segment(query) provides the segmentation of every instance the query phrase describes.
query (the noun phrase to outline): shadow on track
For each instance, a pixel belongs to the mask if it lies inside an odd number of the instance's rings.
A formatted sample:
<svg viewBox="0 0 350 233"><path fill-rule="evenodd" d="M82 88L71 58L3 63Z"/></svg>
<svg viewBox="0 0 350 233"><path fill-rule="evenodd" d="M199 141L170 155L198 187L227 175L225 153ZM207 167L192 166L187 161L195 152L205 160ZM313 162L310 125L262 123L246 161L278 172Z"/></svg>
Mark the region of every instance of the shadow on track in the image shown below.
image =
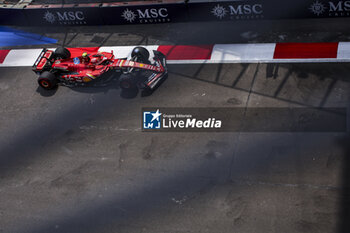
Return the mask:
<svg viewBox="0 0 350 233"><path fill-rule="evenodd" d="M54 96L57 91L59 87L58 86L53 89L49 90L46 90L39 86L38 87L36 91L38 93L42 96L45 97L49 97Z"/></svg>
<svg viewBox="0 0 350 233"><path fill-rule="evenodd" d="M240 165L236 164L232 167L229 166L232 156L232 151L228 150L218 158L212 158L198 164L197 166L186 169L182 169L180 173L167 173L162 177L158 177L152 180L148 180L145 184L141 185L124 195L119 195L117 190L110 191L104 194L102 199L83 205L68 213L63 213L57 218L52 219L38 225L34 224L19 232L34 233L45 233L49 232L70 233L80 233L115 232L120 226L131 225L132 227L134 221L140 218L147 218L157 213L174 207L175 204L170 200L174 197L187 197L191 200L199 198L207 192L217 187L224 186L231 186L231 192L239 192L245 181L249 187L255 181L248 178L265 171L267 167L271 166L268 154L262 154L260 148L264 148L265 145L270 145L276 142L276 137L264 138L259 141L254 141L254 147L249 147L244 153L248 158ZM279 165L281 170L297 157L302 157L304 154L295 154L294 150L277 158L274 162ZM302 137L310 147L319 148L325 142L326 138L320 139L311 136L309 137ZM305 193L305 185L301 179L292 189L297 192L301 193ZM304 164L299 164L302 168L298 168L300 175L309 168ZM234 169L233 175L227 179L228 170ZM293 207L297 213L302 207ZM315 159L322 159L321 154ZM199 178L206 175L207 179ZM273 183L270 185L283 185ZM247 181L242 177L248 177ZM56 224L59 228L53 228Z"/></svg>
<svg viewBox="0 0 350 233"><path fill-rule="evenodd" d="M349 126L350 120L350 116L349 109L350 105L348 105L347 126L347 135L340 140L339 139L339 143L342 147L344 156L343 156L342 179L342 189L339 195L339 206L338 227L338 233L343 233L350 232L350 220L349 222L350 216L350 124ZM348 100L350 103L350 98Z"/></svg>
<svg viewBox="0 0 350 233"><path fill-rule="evenodd" d="M134 88L129 90L121 89L119 85L119 76L114 76L108 83L102 84L98 84L91 86L71 86L59 85L55 88L51 90L46 90L42 88L39 86L36 91L38 93L42 96L45 97L49 97L54 96L57 91L58 88L69 88L74 91L76 92L87 93L106 93L110 91L111 90L120 90L120 95L122 98L129 99L136 98L138 95L140 91L141 93L140 97L147 97L152 95L154 91L156 91L162 84L167 78L167 76L162 79L153 90L145 89L141 90L138 88Z"/></svg>
<svg viewBox="0 0 350 233"><path fill-rule="evenodd" d="M263 171L270 166L269 155L262 153L261 149L268 145L278 144L274 138L266 137L259 141L254 140L254 145L250 145L243 153L247 158L243 166L234 163L234 168L228 167L233 156L232 151L224 151L220 157L199 164L186 170L182 170L180 174L170 174L139 187L123 196L116 198L113 192L100 200L69 212L60 217L48 220L43 223L35 222L31 225L25 225L22 232L32 233L62 232L66 233L73 232L101 232L105 230L115 231L119 225L132 222L139 216L150 216L160 209L171 208L173 203L168 201L175 195L180 196L187 195L193 198L202 194L206 190L222 184L231 185L235 183L236 178L247 177ZM94 106L81 105L77 103L39 126L34 126L30 129L23 132L7 146L0 149L0 164L9 170L11 163L17 163L27 157L25 162L28 164L37 157L36 153L43 145L47 144L56 136L62 134L69 129L79 126L86 116L98 118L105 110L113 107L122 101L110 98L115 96L102 96L98 98ZM327 138L318 139L312 135L304 138L303 143L315 148L322 148L327 145ZM300 155L291 151L278 157L275 163L281 168L288 165L293 158ZM209 178L202 183L198 182L201 177L210 174ZM229 169L234 169L233 177L226 178ZM304 186L298 184L296 188L303 192ZM5 173L7 169L2 169L0 173ZM51 147L58 146L54 142ZM74 122L70 119L80 119ZM54 229L57 224L60 228ZM306 163L303 168L307 170ZM316 157L321 155L316 153Z"/></svg>
<svg viewBox="0 0 350 233"><path fill-rule="evenodd" d="M286 87L289 80L292 74L299 79L294 82L296 88L292 90L298 89L306 95L312 96L313 93L322 92L323 96L319 96L320 100L316 107L322 107L326 104L328 99L331 95L334 88L338 81L350 82L350 80L348 76L349 64L339 63L327 63L327 65L320 68L320 64L316 63L293 63L289 64L266 64L266 71L259 68L259 73L266 72L265 76L267 80L271 78L280 82L275 91L256 90L256 88L251 89L242 87L238 85L244 76L247 78L246 70L250 67L256 64L240 64L241 69L237 76L232 75L228 76L226 74L225 78L231 81L232 85L228 84L228 82L222 82L222 69L223 65L212 64L200 65L188 65L184 64L180 65L169 65L169 73L181 76L182 77L196 80L246 92L250 92L257 95L268 97L287 102L293 104L297 104L302 106L315 107L315 104L308 103L308 101L296 100L286 97L286 92L293 96L291 87ZM216 68L215 79L205 78L199 78L199 75L206 66L212 66L214 71ZM281 78L281 68L287 69L286 73ZM315 86L316 81L319 86ZM187 75L193 73L193 75Z"/></svg>

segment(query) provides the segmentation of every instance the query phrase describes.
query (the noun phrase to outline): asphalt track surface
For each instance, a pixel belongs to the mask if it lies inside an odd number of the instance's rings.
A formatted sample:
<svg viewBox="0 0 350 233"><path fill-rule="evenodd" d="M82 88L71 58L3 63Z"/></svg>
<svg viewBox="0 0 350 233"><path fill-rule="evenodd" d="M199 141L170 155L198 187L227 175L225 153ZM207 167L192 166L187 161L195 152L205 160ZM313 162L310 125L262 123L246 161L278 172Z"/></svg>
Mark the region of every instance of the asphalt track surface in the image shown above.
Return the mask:
<svg viewBox="0 0 350 233"><path fill-rule="evenodd" d="M350 232L347 220L349 216L349 135L345 133L246 133L242 132L224 133L141 133L140 124L142 107L325 107L349 107L350 65L345 63L277 64L271 68L266 64L243 64L169 65L169 78L151 96L124 96L115 84L99 88L70 88L64 87L48 92L38 88L35 74L28 68L0 68L0 232L46 233L51 232L97 232L101 233L130 232L174 233L199 232ZM271 42L311 42L350 41L349 22L343 19L326 23L322 21L291 21L258 23L186 25L176 25L58 29L54 32L44 28L46 36L58 39L61 44L72 46L103 46L112 45ZM223 28L216 34L206 34L215 28ZM104 41L97 43L90 41L99 37ZM40 31L32 28L31 32Z"/></svg>

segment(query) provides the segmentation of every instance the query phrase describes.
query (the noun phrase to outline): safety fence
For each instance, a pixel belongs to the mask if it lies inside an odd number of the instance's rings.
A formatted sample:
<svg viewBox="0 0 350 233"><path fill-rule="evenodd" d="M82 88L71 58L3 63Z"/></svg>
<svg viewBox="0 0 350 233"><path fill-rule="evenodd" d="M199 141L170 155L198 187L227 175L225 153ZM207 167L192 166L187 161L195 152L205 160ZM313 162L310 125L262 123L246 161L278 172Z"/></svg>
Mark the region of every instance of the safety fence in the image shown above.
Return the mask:
<svg viewBox="0 0 350 233"><path fill-rule="evenodd" d="M283 1L271 0L253 0L231 1L213 1L209 2L201 1L188 1L168 0L166 1L119 2L113 3L99 3L48 5L30 5L20 8L0 8L0 25L7 25L32 26L62 26L85 25L109 25L132 24L145 24L187 22L214 21L262 20L267 19L298 19L321 18L350 17L350 1L308 0L287 0Z"/></svg>

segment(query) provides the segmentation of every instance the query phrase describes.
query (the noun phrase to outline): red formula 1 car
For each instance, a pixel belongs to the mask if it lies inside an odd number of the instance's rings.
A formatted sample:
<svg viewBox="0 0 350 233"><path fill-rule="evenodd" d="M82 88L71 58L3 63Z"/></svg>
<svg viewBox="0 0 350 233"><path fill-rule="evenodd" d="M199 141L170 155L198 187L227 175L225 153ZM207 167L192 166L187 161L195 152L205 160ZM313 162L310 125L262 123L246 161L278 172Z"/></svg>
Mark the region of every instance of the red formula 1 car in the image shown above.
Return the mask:
<svg viewBox="0 0 350 233"><path fill-rule="evenodd" d="M161 52L153 51L154 56L152 64L149 59L149 51L142 47L135 47L132 51L130 61L126 58L118 59L115 58L113 52L109 53L107 52L83 53L77 57L71 57L70 50L59 46L55 51L43 49L33 66L33 71L39 75L38 84L43 88L48 90L53 88L60 84L71 86L81 85L82 86L92 84L99 82L104 82L104 75L112 71L117 71L121 73L119 80L119 84L122 89L132 89L139 88L153 90L161 80L166 77L167 73L166 61L165 57Z"/></svg>

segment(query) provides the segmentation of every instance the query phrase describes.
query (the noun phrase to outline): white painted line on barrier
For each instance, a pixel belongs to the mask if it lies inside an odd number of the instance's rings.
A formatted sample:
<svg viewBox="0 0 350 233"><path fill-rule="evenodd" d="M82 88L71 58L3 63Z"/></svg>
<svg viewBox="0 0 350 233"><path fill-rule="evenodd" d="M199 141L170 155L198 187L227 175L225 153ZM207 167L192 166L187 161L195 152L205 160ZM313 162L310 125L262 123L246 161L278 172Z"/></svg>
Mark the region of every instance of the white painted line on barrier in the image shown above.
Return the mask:
<svg viewBox="0 0 350 233"><path fill-rule="evenodd" d="M19 49L17 50L11 50L2 64L0 64L0 68L2 66L6 67L11 66L32 66L42 50L43 49Z"/></svg>
<svg viewBox="0 0 350 233"><path fill-rule="evenodd" d="M348 42L339 42L338 44L337 59L349 59L350 57L350 43Z"/></svg>
<svg viewBox="0 0 350 233"><path fill-rule="evenodd" d="M210 61L216 61L216 63L223 62L249 61L268 60L273 60L274 51L276 46L273 42L269 44L220 44L214 45Z"/></svg>
<svg viewBox="0 0 350 233"><path fill-rule="evenodd" d="M224 64L228 64L233 63L231 64L240 63L329 63L340 62L338 63L346 62L350 62L350 58L346 59L335 59L327 58L325 59L284 59L264 60L169 60L168 59L167 64L217 64L221 63Z"/></svg>
<svg viewBox="0 0 350 233"><path fill-rule="evenodd" d="M350 42L339 42L337 54L337 58L325 58L315 59L313 58L309 59L305 58L299 59L273 59L276 44L272 43L262 44L218 44L213 46L213 48L210 59L206 60L200 59L178 60L168 60L167 64L206 64L229 63L312 63L335 62L350 62ZM17 50L10 50L0 67L9 67L32 66L42 50L43 49L19 49ZM109 52L113 51L116 58L130 58L131 52L135 46L108 46L99 48L99 51ZM153 59L153 50L156 50L160 47L157 45L151 45L147 46L141 46L147 48L150 52L150 58Z"/></svg>

